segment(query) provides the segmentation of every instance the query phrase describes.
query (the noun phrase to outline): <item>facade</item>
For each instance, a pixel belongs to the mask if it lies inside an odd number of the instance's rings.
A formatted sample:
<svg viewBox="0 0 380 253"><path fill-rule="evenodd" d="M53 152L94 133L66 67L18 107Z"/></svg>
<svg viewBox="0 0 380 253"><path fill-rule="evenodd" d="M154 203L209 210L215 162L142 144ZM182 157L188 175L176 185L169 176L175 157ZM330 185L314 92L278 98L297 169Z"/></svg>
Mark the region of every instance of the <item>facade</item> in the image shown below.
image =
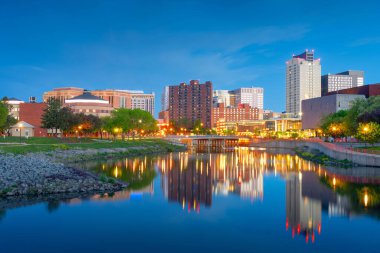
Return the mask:
<svg viewBox="0 0 380 253"><path fill-rule="evenodd" d="M83 88L69 87L63 87L61 88L56 88L51 91L45 92L44 91L43 98L43 102L47 102L49 98L54 98L60 101L62 105L64 103L66 99L70 99L72 98L83 94L85 90Z"/></svg>
<svg viewBox="0 0 380 253"><path fill-rule="evenodd" d="M347 89L340 90L327 93L327 95L340 94L362 95L363 95L367 98L373 96L380 96L380 83L376 83L378 84L372 84L356 87L351 88Z"/></svg>
<svg viewBox="0 0 380 253"><path fill-rule="evenodd" d="M276 112L269 110L263 110L263 119L266 120L271 119L278 118L282 115L281 114L280 112Z"/></svg>
<svg viewBox="0 0 380 253"><path fill-rule="evenodd" d="M302 101L302 129L315 129L320 127L320 122L323 117L336 112L340 110L346 110L350 108L353 101L359 98L365 98L364 95L337 94L333 95L325 96L322 97L310 99Z"/></svg>
<svg viewBox="0 0 380 253"><path fill-rule="evenodd" d="M150 94L138 93L132 93L131 96L131 109L139 109L150 112L153 116L154 114L155 93Z"/></svg>
<svg viewBox="0 0 380 253"><path fill-rule="evenodd" d="M40 127L42 126L41 120L42 116L46 107L46 103L22 103L21 105L20 103L20 108L19 115L20 121L23 121L33 126L34 128L33 136L40 137L48 136L47 135L47 130Z"/></svg>
<svg viewBox="0 0 380 253"><path fill-rule="evenodd" d="M142 91L121 90L107 89L105 90L98 90L90 91L91 94L107 101L108 101L112 108L116 109L117 108L140 109L148 111L154 116L154 105L155 97L154 93L150 94L146 94ZM45 92L43 96L43 101L47 102L48 98L55 98L59 100L63 105L66 100L79 96L87 92L86 90L81 88L68 87L66 88L56 88L52 91Z"/></svg>
<svg viewBox="0 0 380 253"><path fill-rule="evenodd" d="M213 127L216 127L218 122L226 122L224 123L234 122L236 123L241 121L262 120L263 118L263 110L258 108L253 108L247 104L241 104L236 107L226 107L224 103L220 103L213 107Z"/></svg>
<svg viewBox="0 0 380 253"><path fill-rule="evenodd" d="M212 127L212 83L208 81L201 85L198 80L191 80L190 84L182 83L179 85L169 86L169 119L176 121L183 120L187 120L189 124L193 125L198 119L203 123L205 127L210 128Z"/></svg>
<svg viewBox="0 0 380 253"><path fill-rule="evenodd" d="M281 132L292 131L296 130L300 130L302 126L301 120L300 118L296 118L284 117L285 118L281 118L266 120L265 123L265 129L272 131Z"/></svg>
<svg viewBox="0 0 380 253"><path fill-rule="evenodd" d="M321 65L319 59L314 59L314 51L306 51L299 55L291 57L293 58L286 62L286 112L294 115L301 116L302 108L302 100L313 98L321 96Z"/></svg>
<svg viewBox="0 0 380 253"><path fill-rule="evenodd" d="M334 74L328 74L321 77L322 92L322 96L326 95L327 93L340 90L345 89L362 86L364 85L364 71L356 71L351 70L340 73Z"/></svg>
<svg viewBox="0 0 380 253"><path fill-rule="evenodd" d="M7 100L5 100L5 102L9 107L9 114L16 119L19 120L19 118L20 104L24 103L24 101L14 98L10 98Z"/></svg>
<svg viewBox="0 0 380 253"><path fill-rule="evenodd" d="M165 86L163 90L163 92L161 98L161 111L167 111L169 108L169 86Z"/></svg>
<svg viewBox="0 0 380 253"><path fill-rule="evenodd" d="M10 131L10 135L16 137L27 137L25 138L33 137L34 135L34 126L28 123L23 121L19 121L19 122L11 127Z"/></svg>
<svg viewBox="0 0 380 253"><path fill-rule="evenodd" d="M74 113L83 113L86 115L94 115L100 117L102 117L109 116L111 112L113 109L109 102L105 100L95 96L87 92L85 92L85 93L79 96L69 99L65 100L64 106L71 108Z"/></svg>
<svg viewBox="0 0 380 253"><path fill-rule="evenodd" d="M264 97L264 89L259 87L252 87L250 88L241 88L230 91L230 94L234 97L233 101L235 106L241 104L248 104L252 107L255 108L263 109L264 105L263 101Z"/></svg>
<svg viewBox="0 0 380 253"><path fill-rule="evenodd" d="M226 90L213 90L213 105L216 106L218 105L216 104L222 103L227 107L231 106L231 97L234 95L230 94L230 91Z"/></svg>

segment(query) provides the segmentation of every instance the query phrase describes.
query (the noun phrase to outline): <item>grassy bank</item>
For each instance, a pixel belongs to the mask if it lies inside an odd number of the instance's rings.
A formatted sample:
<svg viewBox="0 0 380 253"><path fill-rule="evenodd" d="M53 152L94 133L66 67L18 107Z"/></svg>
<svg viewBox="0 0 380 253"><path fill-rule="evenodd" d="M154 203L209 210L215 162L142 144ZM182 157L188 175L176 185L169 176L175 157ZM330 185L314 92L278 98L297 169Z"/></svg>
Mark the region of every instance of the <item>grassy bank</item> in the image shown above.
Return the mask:
<svg viewBox="0 0 380 253"><path fill-rule="evenodd" d="M345 168L353 167L351 166L355 165L351 162L347 160L338 160L328 156L321 152L317 150L313 150L312 152L307 151L302 149L296 148L295 151L298 156L306 160L308 160L322 165L329 166Z"/></svg>
<svg viewBox="0 0 380 253"><path fill-rule="evenodd" d="M184 149L180 146L174 145L164 140L157 139L128 140L124 141L120 140L112 141L93 139L79 139L40 138L30 138L21 144L17 142L17 138L8 138L0 140L0 152L18 154L24 154L36 152L49 152L57 150L85 150L90 149L94 150L99 149L130 149L130 153L139 153L138 148L142 150L148 151L151 149L170 152L182 150Z"/></svg>

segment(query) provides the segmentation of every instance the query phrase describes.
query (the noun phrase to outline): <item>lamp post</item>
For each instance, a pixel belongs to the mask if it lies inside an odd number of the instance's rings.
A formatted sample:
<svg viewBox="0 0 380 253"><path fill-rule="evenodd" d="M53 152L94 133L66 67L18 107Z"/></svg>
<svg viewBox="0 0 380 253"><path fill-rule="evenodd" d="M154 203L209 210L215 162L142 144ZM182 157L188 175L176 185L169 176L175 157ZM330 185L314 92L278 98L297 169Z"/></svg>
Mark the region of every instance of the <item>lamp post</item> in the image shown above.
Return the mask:
<svg viewBox="0 0 380 253"><path fill-rule="evenodd" d="M19 127L20 137L19 141L21 144L22 130L23 124L21 123L19 123Z"/></svg>

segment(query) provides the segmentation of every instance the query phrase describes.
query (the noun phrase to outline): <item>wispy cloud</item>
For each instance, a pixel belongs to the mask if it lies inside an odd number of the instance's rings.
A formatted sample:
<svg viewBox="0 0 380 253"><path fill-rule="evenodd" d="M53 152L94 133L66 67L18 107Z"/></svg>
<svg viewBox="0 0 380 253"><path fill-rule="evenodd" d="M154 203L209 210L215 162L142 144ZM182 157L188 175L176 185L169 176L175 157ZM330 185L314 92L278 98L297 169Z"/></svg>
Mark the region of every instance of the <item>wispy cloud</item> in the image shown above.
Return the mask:
<svg viewBox="0 0 380 253"><path fill-rule="evenodd" d="M352 47L356 47L368 45L373 44L380 44L380 37L367 37L365 38L361 38L350 43L349 45Z"/></svg>

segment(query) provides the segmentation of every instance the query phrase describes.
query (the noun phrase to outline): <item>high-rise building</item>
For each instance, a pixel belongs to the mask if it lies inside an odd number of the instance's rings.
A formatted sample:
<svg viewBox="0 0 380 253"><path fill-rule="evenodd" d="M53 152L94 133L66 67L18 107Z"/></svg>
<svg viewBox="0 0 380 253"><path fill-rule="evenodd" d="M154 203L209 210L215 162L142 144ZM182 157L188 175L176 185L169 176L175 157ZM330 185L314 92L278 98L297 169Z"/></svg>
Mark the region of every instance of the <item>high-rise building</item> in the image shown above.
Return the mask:
<svg viewBox="0 0 380 253"><path fill-rule="evenodd" d="M230 95L234 96L234 104L235 106L239 104L247 104L254 108L257 107L255 108L263 109L264 89L259 87L252 87L250 88L241 88L230 91Z"/></svg>
<svg viewBox="0 0 380 253"><path fill-rule="evenodd" d="M335 74L331 74L323 75L321 78L322 92L322 96L324 96L329 92L337 91L340 90L345 89L362 86L364 85L364 71L361 71L349 70L347 71Z"/></svg>
<svg viewBox="0 0 380 253"><path fill-rule="evenodd" d="M183 120L187 122L190 128L198 119L203 123L205 127L210 128L212 127L212 83L208 81L201 85L198 80L191 80L190 84L182 83L179 85L169 86L169 116L170 120L176 121Z"/></svg>
<svg viewBox="0 0 380 253"><path fill-rule="evenodd" d="M213 90L213 103L215 107L218 104L222 103L227 107L229 107L231 104L231 96L230 91L226 90Z"/></svg>
<svg viewBox="0 0 380 253"><path fill-rule="evenodd" d="M319 59L314 59L314 50L310 51L306 50L305 52L299 55L291 57L293 58L286 62L286 112L295 115L301 116L302 112L302 108L301 101L305 99L315 98L321 96L321 65Z"/></svg>

